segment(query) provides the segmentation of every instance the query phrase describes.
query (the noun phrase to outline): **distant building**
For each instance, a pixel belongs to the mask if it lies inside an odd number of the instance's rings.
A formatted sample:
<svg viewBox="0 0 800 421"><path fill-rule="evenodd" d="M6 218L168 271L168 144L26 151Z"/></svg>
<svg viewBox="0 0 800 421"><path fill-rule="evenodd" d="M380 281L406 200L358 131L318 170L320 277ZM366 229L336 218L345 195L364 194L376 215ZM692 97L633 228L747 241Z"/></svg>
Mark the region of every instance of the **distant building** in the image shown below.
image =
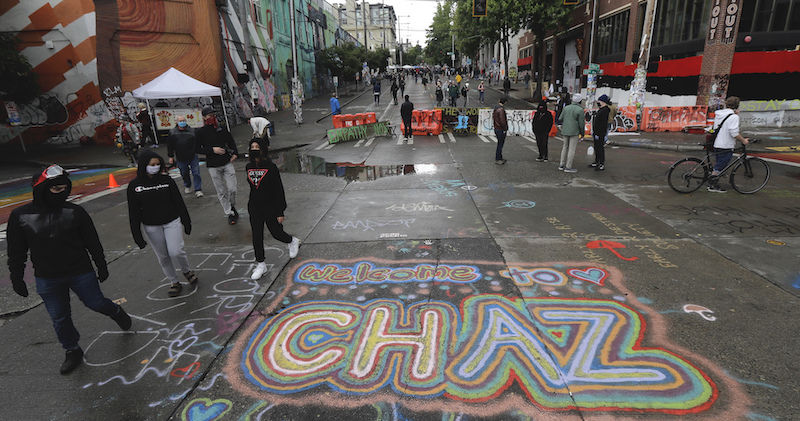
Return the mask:
<svg viewBox="0 0 800 421"><path fill-rule="evenodd" d="M340 27L349 33L362 45L366 45L369 50L374 50L380 48L391 49L396 48L397 41L396 28L397 18L393 7L381 3L373 4L348 0L343 4L333 5L338 9L339 23ZM366 22L363 18L366 14Z"/></svg>

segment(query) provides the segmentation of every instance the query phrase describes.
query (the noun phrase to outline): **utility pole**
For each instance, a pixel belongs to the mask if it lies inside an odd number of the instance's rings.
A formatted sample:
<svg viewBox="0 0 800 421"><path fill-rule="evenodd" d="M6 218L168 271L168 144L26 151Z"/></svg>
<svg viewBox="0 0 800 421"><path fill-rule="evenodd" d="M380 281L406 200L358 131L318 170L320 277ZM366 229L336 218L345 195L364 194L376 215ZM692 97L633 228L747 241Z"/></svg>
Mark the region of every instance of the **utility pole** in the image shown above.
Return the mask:
<svg viewBox="0 0 800 421"><path fill-rule="evenodd" d="M362 1L362 17L364 25L364 41L365 51L368 51L367 40L367 26L366 5L366 1Z"/></svg>
<svg viewBox="0 0 800 421"><path fill-rule="evenodd" d="M454 40L455 34L453 31L451 31L451 65L454 70L455 68L454 64L455 58Z"/></svg>
<svg viewBox="0 0 800 421"><path fill-rule="evenodd" d="M592 22L588 61L590 70L593 68L593 57L596 34L597 18L597 6L598 0L593 0ZM596 93L597 79L597 74L590 73L587 77L587 96L586 107L589 108L594 106Z"/></svg>
<svg viewBox="0 0 800 421"><path fill-rule="evenodd" d="M657 4L657 0L647 0L647 4L646 9L638 64L630 90L629 100L628 101L629 105L636 106L637 115L641 115L646 89L646 84L647 68L649 64L650 49L652 41L652 33L654 24L655 12Z"/></svg>

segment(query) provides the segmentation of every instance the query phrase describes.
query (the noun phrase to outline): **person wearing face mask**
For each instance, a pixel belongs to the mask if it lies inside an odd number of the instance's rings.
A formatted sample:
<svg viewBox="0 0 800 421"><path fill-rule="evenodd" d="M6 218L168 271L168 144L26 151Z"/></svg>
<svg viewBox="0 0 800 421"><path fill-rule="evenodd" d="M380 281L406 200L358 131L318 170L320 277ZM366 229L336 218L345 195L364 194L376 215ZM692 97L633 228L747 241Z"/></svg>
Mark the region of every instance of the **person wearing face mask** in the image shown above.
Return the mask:
<svg viewBox="0 0 800 421"><path fill-rule="evenodd" d="M201 176L199 170L199 158L197 152L197 146L195 133L194 129L187 124L185 116L179 115L176 118L176 126L170 130L167 144L169 161L170 165L177 164L184 184L184 193L188 194L192 192L192 187L194 187L195 197L203 197Z"/></svg>
<svg viewBox="0 0 800 421"><path fill-rule="evenodd" d="M225 128L220 126L216 118L215 110L211 107L205 107L202 111L204 122L204 126L196 131L196 137L200 150L205 154L207 167L214 185L221 205L230 225L236 224L239 216L237 211L235 198L237 189L237 181L233 164L237 157L238 151L231 133Z"/></svg>
<svg viewBox="0 0 800 421"><path fill-rule="evenodd" d="M71 289L87 307L112 318L122 330L129 330L132 324L131 319L122 308L104 296L98 284L110 277L102 246L91 217L81 206L66 201L72 188L67 172L55 163L40 173L35 174L32 180L33 201L12 211L7 224L7 249L10 277L14 291L22 297L28 297L28 289L24 279L25 264L29 251L34 270L36 290L41 297L53 323L58 339L66 353L66 357L60 368L61 374L69 374L83 362L83 352L79 345L80 335L72 322L70 302ZM96 273L91 261L96 265Z"/></svg>
<svg viewBox="0 0 800 421"><path fill-rule="evenodd" d="M198 276L190 269L185 251L181 225L186 235L190 235L192 227L188 211L175 181L168 175L162 157L149 149L141 154L137 171L137 177L129 183L127 190L130 228L135 242L141 250L147 245L146 238L152 246L163 272L171 284L168 290L169 297L176 297L183 287L176 274L176 263L190 285L197 285Z"/></svg>
<svg viewBox="0 0 800 421"><path fill-rule="evenodd" d="M262 277L267 270L264 247L264 229L265 223L271 235L277 240L287 244L290 259L296 257L299 250L299 239L288 234L283 230L284 212L287 207L284 190L278 168L271 160L260 142L254 139L249 143L249 155L250 161L246 167L247 178L250 189L248 208L252 233L252 238L256 261L256 266L250 279L256 280Z"/></svg>

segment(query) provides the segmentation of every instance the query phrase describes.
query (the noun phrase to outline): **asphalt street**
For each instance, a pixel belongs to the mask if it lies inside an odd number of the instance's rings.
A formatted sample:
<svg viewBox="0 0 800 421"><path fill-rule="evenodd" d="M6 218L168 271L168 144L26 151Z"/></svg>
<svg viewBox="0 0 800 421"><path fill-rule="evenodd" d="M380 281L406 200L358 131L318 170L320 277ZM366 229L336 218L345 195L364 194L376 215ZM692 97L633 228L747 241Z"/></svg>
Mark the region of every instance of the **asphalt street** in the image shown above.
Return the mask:
<svg viewBox="0 0 800 421"><path fill-rule="evenodd" d="M602 173L588 168L587 141L579 144L574 175L557 170L561 147L560 135L550 139L550 162L537 162L537 145L530 136L509 136L504 149L505 165L494 164L495 139L477 134L371 138L330 145L324 137L331 124L327 96L305 103L303 125L296 125L287 110L267 117L276 124L271 156L281 170L287 197L286 231L302 240L298 257L289 260L286 246L266 236L268 272L259 281L248 278L255 265L248 219L244 159L237 161L239 224L228 226L206 168L202 167L204 197L184 196L195 228L185 239L189 262L201 279L196 289L186 284L180 297L167 297L168 284L150 247L138 250L129 232L124 186L134 176L116 148L45 145L28 151L2 150L0 176L0 225L6 222L10 210L29 199L30 173L52 161L73 169L73 198L91 213L105 249L111 276L101 287L108 297L122 304L134 320L131 331L121 332L114 322L73 300L73 316L85 353L84 364L67 377L57 373L64 355L38 295L22 298L12 293L6 265L0 266L0 385L5 420L169 420L800 420L798 347L800 279L800 174L795 155L775 152L800 145L798 130L778 129L745 134L763 140L752 149L771 160L769 185L754 195L699 191L686 195L673 192L665 181L668 167L679 158L698 155L702 135L641 133L613 136ZM387 82L377 105L368 90L341 96L344 113L376 112L380 120L400 124L399 107L391 103ZM411 79L405 90L417 109L431 109L434 97ZM512 93L507 109L533 109L520 85ZM251 133L244 124L232 130L242 152ZM492 107L502 95L494 85L487 89L486 107ZM34 292L33 270L27 268L25 280ZM0 238L0 259L6 261L6 240ZM122 186L109 189L109 174Z"/></svg>

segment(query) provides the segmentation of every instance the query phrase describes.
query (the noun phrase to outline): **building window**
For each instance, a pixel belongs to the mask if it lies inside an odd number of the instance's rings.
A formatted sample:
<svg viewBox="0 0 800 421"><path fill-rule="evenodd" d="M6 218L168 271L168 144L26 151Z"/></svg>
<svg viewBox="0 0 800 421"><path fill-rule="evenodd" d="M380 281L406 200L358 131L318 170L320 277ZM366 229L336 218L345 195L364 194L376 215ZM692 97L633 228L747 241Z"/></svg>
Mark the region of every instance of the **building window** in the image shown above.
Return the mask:
<svg viewBox="0 0 800 421"><path fill-rule="evenodd" d="M344 26L348 25L347 12L348 11L344 8L340 9L339 14L340 25Z"/></svg>
<svg viewBox="0 0 800 421"><path fill-rule="evenodd" d="M741 20L739 32L779 32L787 30L800 30L800 0L750 0L742 4Z"/></svg>
<svg viewBox="0 0 800 421"><path fill-rule="evenodd" d="M659 2L655 14L652 43L653 47L683 42L705 37L707 28L711 2L700 0L670 0ZM641 38L641 28L643 24L646 7L644 3L640 7L639 19L640 31L637 38Z"/></svg>
<svg viewBox="0 0 800 421"><path fill-rule="evenodd" d="M631 11L627 10L606 18L599 21L597 31L597 52L596 56L599 57L616 54L625 53L627 41L628 24Z"/></svg>

